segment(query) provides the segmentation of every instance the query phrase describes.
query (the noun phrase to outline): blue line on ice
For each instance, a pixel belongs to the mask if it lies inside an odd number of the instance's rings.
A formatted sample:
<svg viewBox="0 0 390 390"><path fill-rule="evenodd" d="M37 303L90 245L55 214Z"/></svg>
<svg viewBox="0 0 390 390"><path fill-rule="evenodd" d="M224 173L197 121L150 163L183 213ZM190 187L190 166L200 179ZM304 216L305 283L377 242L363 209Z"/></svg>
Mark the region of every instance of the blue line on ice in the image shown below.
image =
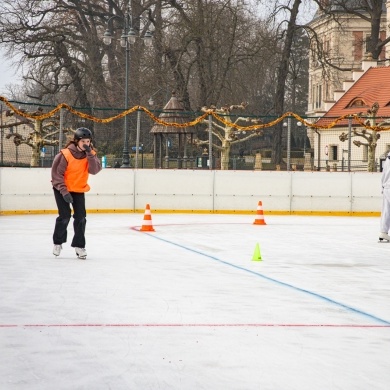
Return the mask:
<svg viewBox="0 0 390 390"><path fill-rule="evenodd" d="M390 321L385 320L369 313L363 311L342 303L322 295L278 280L240 266L238 266L203 252L185 246L166 239L161 238L149 233L145 233L151 237L181 248L188 251L195 253L213 260L228 266L241 270L282 286L290 288L305 293L343 308L350 311L361 315L369 318L375 321L386 325L390 325Z"/></svg>

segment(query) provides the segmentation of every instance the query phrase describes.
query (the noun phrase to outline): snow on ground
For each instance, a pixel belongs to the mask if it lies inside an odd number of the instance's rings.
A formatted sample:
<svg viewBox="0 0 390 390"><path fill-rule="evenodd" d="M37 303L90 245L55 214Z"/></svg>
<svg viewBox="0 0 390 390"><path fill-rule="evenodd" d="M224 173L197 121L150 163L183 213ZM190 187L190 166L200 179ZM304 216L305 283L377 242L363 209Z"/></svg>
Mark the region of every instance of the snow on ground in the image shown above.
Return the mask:
<svg viewBox="0 0 390 390"><path fill-rule="evenodd" d="M333 217L265 216L267 226L252 225L255 216L241 215L152 214L154 233L138 232L144 216L137 214L89 214L87 228L87 261L78 260L68 242L59 258L52 256L52 235L56 215L0 216L0 389L9 390L29 389L125 390L331 390L388 390L390 381L390 244L378 244L379 218ZM256 243L260 246L262 261L252 261ZM72 241L72 227L70 223L68 241Z"/></svg>

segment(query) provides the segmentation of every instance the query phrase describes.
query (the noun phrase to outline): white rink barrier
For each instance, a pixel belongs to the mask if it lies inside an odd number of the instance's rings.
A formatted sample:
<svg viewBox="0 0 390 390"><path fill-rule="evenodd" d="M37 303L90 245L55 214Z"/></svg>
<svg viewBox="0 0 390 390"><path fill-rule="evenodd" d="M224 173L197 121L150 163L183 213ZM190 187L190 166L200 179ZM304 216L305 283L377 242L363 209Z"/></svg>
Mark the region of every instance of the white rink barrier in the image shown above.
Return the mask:
<svg viewBox="0 0 390 390"><path fill-rule="evenodd" d="M141 170L109 168L90 178L91 191L87 193L87 207L89 212L143 212L148 202L154 212L163 212L255 213L258 201L262 201L265 214L314 214L337 215L376 215L380 213L382 199L381 190L381 174L364 172L305 172L265 171L232 171L141 169ZM57 212L50 180L50 168L0 168L0 214L27 213L48 213Z"/></svg>

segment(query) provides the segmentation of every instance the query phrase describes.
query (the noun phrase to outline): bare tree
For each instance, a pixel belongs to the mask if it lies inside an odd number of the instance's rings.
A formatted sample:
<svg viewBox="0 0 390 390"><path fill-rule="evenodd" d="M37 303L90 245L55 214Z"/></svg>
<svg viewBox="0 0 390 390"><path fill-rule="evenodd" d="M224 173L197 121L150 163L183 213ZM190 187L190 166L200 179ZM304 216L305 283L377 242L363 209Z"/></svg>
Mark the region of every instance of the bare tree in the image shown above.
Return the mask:
<svg viewBox="0 0 390 390"><path fill-rule="evenodd" d="M77 103L87 107L90 106L83 83L84 73L82 67L78 66L80 59L76 57L82 47L80 43L82 41L75 28L76 20L72 12L65 16L63 4L59 4L58 8L50 2L37 4L28 0L13 2L4 0L5 12L0 15L2 41L8 44L9 51L23 53L20 59L20 65L27 69L24 78L39 86L41 96L49 94L53 95L67 89L72 86ZM79 40L79 47L78 51L70 50L70 42Z"/></svg>
<svg viewBox="0 0 390 390"><path fill-rule="evenodd" d="M307 108L307 97L309 84L308 81L309 45L309 41L305 31L301 28L297 28L293 39L291 56L290 57L288 74L286 82L285 101L285 110L297 113L304 113Z"/></svg>
<svg viewBox="0 0 390 390"><path fill-rule="evenodd" d="M87 108L95 106L122 106L125 71L125 50L118 45L128 4L131 6L132 24L136 32L141 32L154 25L154 39L153 50L145 51L139 39L130 50L130 72L129 95L131 105L139 104L158 89L177 90L184 102L187 109L200 107L212 103L217 104L221 98L237 98L237 93L247 95L245 75L249 65L259 62L264 73L276 63L273 58L267 69L263 59L273 57L271 43L268 48L264 41L269 40L268 28L251 11L245 3L231 0L190 0L183 2L172 0L129 0L124 2L117 0L60 0L54 3L31 0L3 0L3 11L0 15L0 42L7 47L9 55L19 54L16 58L25 71L24 75L28 83L27 92L45 100L48 95L51 103L65 102ZM115 38L110 46L103 45L102 36L109 22Z"/></svg>
<svg viewBox="0 0 390 390"><path fill-rule="evenodd" d="M59 144L56 136L59 132L59 123L57 118L44 120L38 119L30 119L26 118L20 119L15 118L15 122L10 122L2 126L5 128L15 127L21 124L33 124L33 130L26 137L16 132L8 133L6 139L13 138L14 145L18 146L22 144L28 145L32 149L30 164L31 167L39 167L40 159L40 154L43 147L48 146L54 146ZM28 114L33 117L41 115L43 110L39 110ZM12 116L15 114L10 110L8 116Z"/></svg>
<svg viewBox="0 0 390 390"><path fill-rule="evenodd" d="M222 125L211 120L212 132L215 138L220 143L213 143L212 148L220 152L221 158L221 170L228 170L229 168L230 153L232 145L238 144L262 135L262 131L258 130L250 132L249 135L244 136L240 136L241 132L234 128L230 123L238 124L240 122L255 124L262 123L259 119L244 117L238 117L233 121L231 114L233 110L245 110L247 106L247 103L240 103L242 104L226 106L217 109L215 106L209 107L203 107L201 111L206 112L211 111L222 115L226 123ZM197 140L196 144L199 146L206 145L210 142L208 141ZM202 122L208 125L210 124L210 119L206 119Z"/></svg>
<svg viewBox="0 0 390 390"><path fill-rule="evenodd" d="M376 101L367 111L366 117L367 117L365 124L373 128L369 130L365 128L361 129L354 128L352 132L354 137L361 137L366 141L354 140L353 144L359 147L363 145L367 146L368 154L367 158L368 160L368 165L367 170L370 172L376 172L376 167L375 154L376 150L377 142L380 138L380 134L376 128L376 115L380 105ZM343 142L349 139L349 135L344 132L338 138ZM379 127L387 123L385 122L379 124Z"/></svg>
<svg viewBox="0 0 390 390"><path fill-rule="evenodd" d="M163 42L164 51L178 92L182 97L186 109L199 108L204 105L217 104L223 104L228 101L247 98L249 81L245 80L245 74L251 74L245 71L255 63L264 65L256 69L264 69L264 73L273 66L271 61L265 70L264 58L273 58L274 50L265 44L269 34L264 23L250 13L250 8L245 3L231 0L216 0L211 2L204 0L189 0L185 2L171 0L166 2L169 22ZM257 74L262 73L257 70Z"/></svg>
<svg viewBox="0 0 390 390"><path fill-rule="evenodd" d="M286 14L286 18L281 22L280 26L287 26L281 30L281 46L282 46L279 66L277 70L276 85L276 90L274 104L274 114L279 117L283 115L284 111L286 86L286 81L288 78L290 67L290 61L294 37L298 28L297 19L300 3L301 5L301 0L287 1L287 5L280 5L276 4L275 10L272 16L275 18L282 12ZM283 125L280 121L275 127L273 137L272 162L277 165L282 165L282 141Z"/></svg>

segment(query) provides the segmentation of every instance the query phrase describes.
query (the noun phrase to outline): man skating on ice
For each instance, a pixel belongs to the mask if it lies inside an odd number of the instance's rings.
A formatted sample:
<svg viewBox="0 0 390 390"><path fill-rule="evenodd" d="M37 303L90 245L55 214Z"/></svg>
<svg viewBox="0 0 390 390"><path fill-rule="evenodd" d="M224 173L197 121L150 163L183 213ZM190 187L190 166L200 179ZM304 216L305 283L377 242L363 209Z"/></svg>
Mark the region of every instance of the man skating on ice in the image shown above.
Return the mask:
<svg viewBox="0 0 390 390"><path fill-rule="evenodd" d="M85 237L86 219L85 194L90 188L87 182L89 174L97 174L102 168L100 162L92 145L92 134L90 130L86 128L78 128L75 133L73 140L69 141L65 147L55 157L53 162L51 171L54 194L59 214L56 220L53 238L54 247L53 252L54 256L59 256L62 249L62 244L67 241L67 229L71 216L71 210L70 203L73 207L73 221L74 235L71 246L75 248L77 257L81 259L85 259L87 255L85 248Z"/></svg>

